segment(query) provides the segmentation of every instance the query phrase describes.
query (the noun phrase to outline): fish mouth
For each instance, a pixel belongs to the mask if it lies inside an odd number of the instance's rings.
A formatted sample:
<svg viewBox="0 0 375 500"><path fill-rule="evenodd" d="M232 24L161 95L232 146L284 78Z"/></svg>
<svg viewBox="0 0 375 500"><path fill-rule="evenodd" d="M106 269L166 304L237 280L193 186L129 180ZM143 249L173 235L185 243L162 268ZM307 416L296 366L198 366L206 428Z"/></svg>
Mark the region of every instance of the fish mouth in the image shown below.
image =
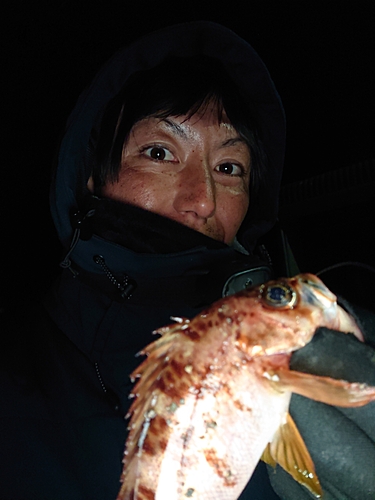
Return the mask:
<svg viewBox="0 0 375 500"><path fill-rule="evenodd" d="M333 303L337 302L337 297L327 288L321 280L314 275L310 274L302 274L297 277L298 281L298 286L301 299L310 304L314 306L319 308L324 309L331 307Z"/></svg>

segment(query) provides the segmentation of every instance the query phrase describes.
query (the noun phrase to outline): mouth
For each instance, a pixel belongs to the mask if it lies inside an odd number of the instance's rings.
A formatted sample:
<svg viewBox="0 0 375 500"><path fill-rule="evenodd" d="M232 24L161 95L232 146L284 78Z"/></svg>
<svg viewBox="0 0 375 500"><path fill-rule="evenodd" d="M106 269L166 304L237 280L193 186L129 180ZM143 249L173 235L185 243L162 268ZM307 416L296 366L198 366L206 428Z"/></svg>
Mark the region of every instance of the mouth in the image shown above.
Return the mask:
<svg viewBox="0 0 375 500"><path fill-rule="evenodd" d="M310 304L314 306L320 307L322 309L328 308L332 306L332 304L336 302L337 298L324 284L320 279L313 275L305 274L300 277L299 280L302 286L301 293L305 301Z"/></svg>

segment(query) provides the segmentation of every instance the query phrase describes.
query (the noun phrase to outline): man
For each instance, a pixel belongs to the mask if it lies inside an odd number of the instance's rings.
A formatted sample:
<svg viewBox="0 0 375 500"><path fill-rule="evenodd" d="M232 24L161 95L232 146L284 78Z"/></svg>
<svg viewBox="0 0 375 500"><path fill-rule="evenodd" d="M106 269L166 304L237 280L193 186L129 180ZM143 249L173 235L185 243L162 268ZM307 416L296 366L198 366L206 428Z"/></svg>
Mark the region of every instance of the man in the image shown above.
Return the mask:
<svg viewBox="0 0 375 500"><path fill-rule="evenodd" d="M117 497L127 425L124 418L129 407L130 373L140 361L134 355L152 339L151 331L169 322L170 315L192 317L205 306L225 295L284 273L289 256L277 250L277 244L264 245L262 239L275 224L285 142L284 115L280 100L264 65L250 46L230 31L213 23L200 22L172 27L147 36L115 55L83 94L69 120L60 151L51 193L52 214L65 252L61 265L65 269L41 308L33 311L33 322L22 343L9 347L6 358L1 447L4 457L0 483L0 498L109 499ZM262 462L240 498L267 499L277 498L269 482L265 466ZM272 483L283 499L310 497L281 473L271 474ZM366 445L369 470L375 459L371 446L371 433L361 421L350 435L361 435ZM373 476L362 473L358 499L375 492ZM355 345L364 366L371 366L372 347ZM295 415L309 427L316 413L305 416L304 401ZM330 474L322 484L328 493L337 487ZM331 429L336 417L328 418L323 410L325 429ZM295 360L310 369L302 353ZM337 470L330 460L330 471Z"/></svg>

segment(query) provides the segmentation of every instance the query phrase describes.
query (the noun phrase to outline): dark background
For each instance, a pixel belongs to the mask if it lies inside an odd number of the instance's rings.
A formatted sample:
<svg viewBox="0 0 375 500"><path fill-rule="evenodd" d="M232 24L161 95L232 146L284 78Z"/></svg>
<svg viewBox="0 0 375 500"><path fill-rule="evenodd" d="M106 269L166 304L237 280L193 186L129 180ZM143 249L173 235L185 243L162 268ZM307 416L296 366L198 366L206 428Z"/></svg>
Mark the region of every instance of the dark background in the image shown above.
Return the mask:
<svg viewBox="0 0 375 500"><path fill-rule="evenodd" d="M59 247L49 215L48 200L49 173L65 121L80 93L112 53L138 36L172 23L203 19L222 23L250 42L266 63L282 98L287 116L287 148L280 217L301 269L314 272L341 261L356 261L375 266L374 222L375 152L374 2L336 0L316 1L262 1L186 2L103 0L80 0L23 2L14 0L3 5L3 52L5 56L2 77L7 89L4 95L3 172L1 192L3 272L8 278L4 290L7 297L16 292L43 289L58 270ZM345 280L351 290L373 291L366 280L369 274L345 267L336 272L336 279Z"/></svg>

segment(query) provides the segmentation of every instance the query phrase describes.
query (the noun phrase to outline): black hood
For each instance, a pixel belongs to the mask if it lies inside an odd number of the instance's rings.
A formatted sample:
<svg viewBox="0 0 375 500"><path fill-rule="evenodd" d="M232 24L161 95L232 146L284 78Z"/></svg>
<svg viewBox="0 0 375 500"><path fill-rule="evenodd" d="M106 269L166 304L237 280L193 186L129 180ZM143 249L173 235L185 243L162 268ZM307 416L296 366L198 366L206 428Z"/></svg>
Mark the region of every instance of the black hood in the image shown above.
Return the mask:
<svg viewBox="0 0 375 500"><path fill-rule="evenodd" d="M60 239L66 248L70 248L62 264L67 268L58 280L52 293L47 296L45 304L50 315L61 331L92 361L98 363L105 385L113 390L123 402L124 412L128 403L129 373L138 364L134 354L152 340L151 331L170 322L170 316L193 317L204 307L221 297L270 278L271 271L262 258L251 253L251 248L258 237L266 232L275 222L284 150L284 118L282 106L265 66L251 47L228 29L205 21L174 26L147 36L116 54L97 76L91 86L84 92L69 119L62 143L52 189L51 203L53 215ZM91 170L88 153L91 133L110 99L117 95L127 78L136 71L157 65L168 56L193 56L199 54L219 58L236 83L240 92L256 104L266 151L269 161L265 185L261 190L259 206L250 212L244 223L241 241L248 250L247 254L178 223L139 208L109 200L88 197L88 207L82 204ZM146 236L151 242L151 248L144 247Z"/></svg>
<svg viewBox="0 0 375 500"><path fill-rule="evenodd" d="M263 142L268 160L267 170L255 204L251 204L247 215L239 233L240 241L247 249L251 249L257 239L268 231L275 223L278 207L278 196L283 164L285 140L285 122L283 109L277 92L265 66L257 54L249 44L225 27L209 22L202 21L177 25L149 34L116 53L98 74L90 86L84 91L69 118L61 145L51 191L51 208L54 221L60 239L65 247L69 247L73 236L72 213L83 209L79 205L87 190L86 184L91 172L91 167L87 159L87 154L91 132L102 115L107 104L122 88L129 77L135 72L152 68L171 56L186 57L201 55L207 56L220 60L237 87L243 98L251 101L256 108ZM82 266L84 261L85 247L89 242L80 240L71 257Z"/></svg>

